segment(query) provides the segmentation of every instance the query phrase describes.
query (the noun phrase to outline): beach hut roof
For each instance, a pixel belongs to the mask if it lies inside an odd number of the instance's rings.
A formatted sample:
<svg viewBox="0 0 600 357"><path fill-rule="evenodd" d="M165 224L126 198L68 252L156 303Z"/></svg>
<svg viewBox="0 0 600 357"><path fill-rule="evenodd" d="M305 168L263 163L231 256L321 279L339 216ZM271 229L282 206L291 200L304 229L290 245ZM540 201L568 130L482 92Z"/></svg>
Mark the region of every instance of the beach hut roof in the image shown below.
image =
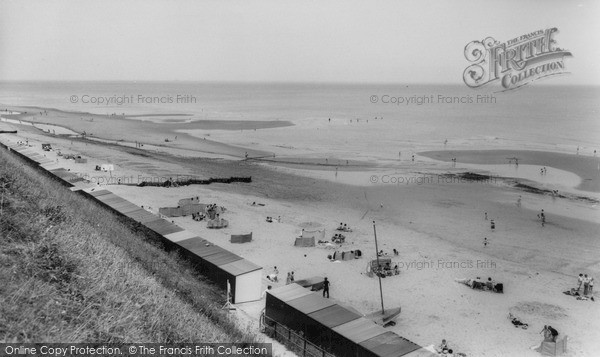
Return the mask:
<svg viewBox="0 0 600 357"><path fill-rule="evenodd" d="M166 235L172 233L178 232L183 230L183 229L163 219L159 219L145 223L144 224L145 226L154 231L162 235Z"/></svg>
<svg viewBox="0 0 600 357"><path fill-rule="evenodd" d="M192 238L184 240L177 242L178 245L193 253L198 256L202 258L225 251L224 249L218 246L214 245L205 239L199 238ZM209 244L208 246L205 244Z"/></svg>
<svg viewBox="0 0 600 357"><path fill-rule="evenodd" d="M372 321L365 318L359 318L340 325L335 327L334 326L333 330L345 338L358 344L369 339L387 332L382 326L376 324Z"/></svg>
<svg viewBox="0 0 600 357"><path fill-rule="evenodd" d="M112 193L111 192L111 191L102 189L104 190L96 190L88 192L87 193L92 196L95 197L101 196L104 195Z"/></svg>
<svg viewBox="0 0 600 357"><path fill-rule="evenodd" d="M295 283L287 285L275 289L269 290L267 293L284 302L286 302L308 295L312 294L312 292Z"/></svg>
<svg viewBox="0 0 600 357"><path fill-rule="evenodd" d="M323 325L332 328L338 326L357 319L362 316L345 308L341 306L336 304L317 311L308 315Z"/></svg>
<svg viewBox="0 0 600 357"><path fill-rule="evenodd" d="M221 248L222 250L213 254L208 255L203 257L203 259L219 267L242 259L241 257L226 250Z"/></svg>
<svg viewBox="0 0 600 357"><path fill-rule="evenodd" d="M232 275L237 276L245 274L254 271L262 269L263 268L245 259L239 259L241 260L234 261L224 265L220 266L220 268Z"/></svg>
<svg viewBox="0 0 600 357"><path fill-rule="evenodd" d="M316 311L335 305L331 300L325 299L317 294L313 293L293 300L287 301L288 305L303 313L307 315Z"/></svg>
<svg viewBox="0 0 600 357"><path fill-rule="evenodd" d="M381 357L400 357L421 348L420 346L390 331L388 331L360 343L361 346Z"/></svg>

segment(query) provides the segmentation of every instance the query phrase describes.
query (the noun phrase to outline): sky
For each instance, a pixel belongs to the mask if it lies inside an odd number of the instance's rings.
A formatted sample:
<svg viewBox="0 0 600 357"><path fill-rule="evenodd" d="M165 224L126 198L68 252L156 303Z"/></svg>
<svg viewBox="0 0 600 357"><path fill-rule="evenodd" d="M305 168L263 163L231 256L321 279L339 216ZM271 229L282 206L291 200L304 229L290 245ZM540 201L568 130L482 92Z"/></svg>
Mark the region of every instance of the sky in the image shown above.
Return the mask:
<svg viewBox="0 0 600 357"><path fill-rule="evenodd" d="M462 84L462 73L469 64L464 56L465 44L490 37L502 42L537 30L555 27L560 31L554 36L558 46L570 50L574 56L564 60L570 75L558 79L556 83L600 85L600 20L600 0L512 0L508 1L468 0L289 1L285 0L181 1L144 0L124 1L40 1L0 0L0 80L115 80L319 82L447 83Z"/></svg>

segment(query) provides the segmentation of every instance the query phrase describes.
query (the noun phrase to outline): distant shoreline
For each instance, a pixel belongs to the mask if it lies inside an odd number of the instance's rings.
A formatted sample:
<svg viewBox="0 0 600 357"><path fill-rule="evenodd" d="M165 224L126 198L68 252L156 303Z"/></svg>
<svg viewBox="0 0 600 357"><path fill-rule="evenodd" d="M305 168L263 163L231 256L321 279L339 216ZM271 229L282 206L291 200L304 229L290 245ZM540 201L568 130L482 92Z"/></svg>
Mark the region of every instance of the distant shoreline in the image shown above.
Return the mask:
<svg viewBox="0 0 600 357"><path fill-rule="evenodd" d="M509 164L509 157L514 165L515 161L513 158L518 158L518 163L522 165L534 165L551 167L573 173L581 177L582 181L576 188L582 191L595 192L600 192L600 171L597 170L600 163L600 157L570 154L546 151L514 150L499 150L462 150L432 151L420 152L419 155L436 160L447 162L451 162L454 157L460 163L487 165Z"/></svg>

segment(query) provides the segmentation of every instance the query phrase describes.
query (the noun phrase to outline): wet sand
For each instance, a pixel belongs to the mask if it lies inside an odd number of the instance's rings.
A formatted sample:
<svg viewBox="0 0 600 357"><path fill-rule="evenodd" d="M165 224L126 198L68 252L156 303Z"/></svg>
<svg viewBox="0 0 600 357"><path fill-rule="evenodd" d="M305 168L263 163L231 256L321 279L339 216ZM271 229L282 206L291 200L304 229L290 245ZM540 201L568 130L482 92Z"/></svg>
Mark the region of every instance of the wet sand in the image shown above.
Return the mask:
<svg viewBox="0 0 600 357"><path fill-rule="evenodd" d="M574 173L582 179L581 185L577 186L578 190L593 192L600 192L600 157L541 151L511 150L451 150L447 151L430 151L418 153L419 155L441 161L450 162L455 157L458 163L481 164L508 164L511 158L513 166L515 162L514 158L518 158L519 165L534 165L560 169Z"/></svg>

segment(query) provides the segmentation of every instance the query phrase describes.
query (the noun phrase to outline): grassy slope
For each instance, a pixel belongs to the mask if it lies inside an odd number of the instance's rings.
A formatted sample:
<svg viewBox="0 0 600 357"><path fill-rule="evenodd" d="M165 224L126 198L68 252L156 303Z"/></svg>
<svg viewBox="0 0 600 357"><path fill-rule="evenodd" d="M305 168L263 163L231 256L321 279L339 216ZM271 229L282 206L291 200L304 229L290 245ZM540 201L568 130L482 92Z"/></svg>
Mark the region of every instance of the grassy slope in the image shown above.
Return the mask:
<svg viewBox="0 0 600 357"><path fill-rule="evenodd" d="M0 187L6 186L0 219L0 342L162 342L166 343L189 342L254 342L256 337L250 331L242 331L220 309L224 300L222 293L198 276L176 256L169 254L143 234L134 232L121 219L95 203L70 191L10 154L4 149L0 149Z"/></svg>

